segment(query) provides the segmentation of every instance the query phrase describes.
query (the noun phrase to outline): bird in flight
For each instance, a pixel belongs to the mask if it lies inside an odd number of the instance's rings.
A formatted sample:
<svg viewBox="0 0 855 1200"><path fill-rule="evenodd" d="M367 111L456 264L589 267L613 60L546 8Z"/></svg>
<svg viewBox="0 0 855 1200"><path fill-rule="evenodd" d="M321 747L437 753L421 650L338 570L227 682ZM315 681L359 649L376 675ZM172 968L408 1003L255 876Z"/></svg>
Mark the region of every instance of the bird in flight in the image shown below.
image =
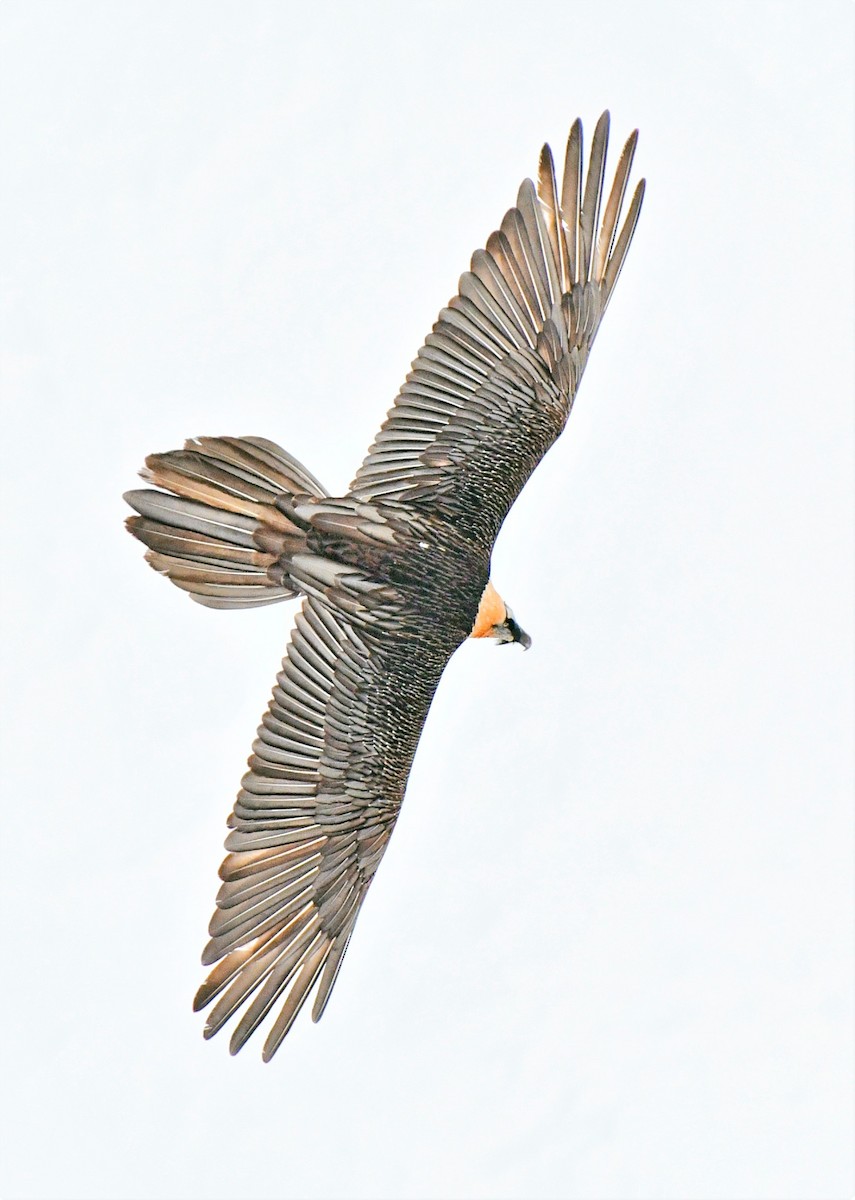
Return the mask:
<svg viewBox="0 0 855 1200"><path fill-rule="evenodd" d="M638 131L624 145L607 198L603 191L610 116L605 112L597 123L585 172L580 121L571 127L560 186L549 146L541 152L537 182L523 181L518 198L460 280L459 292L442 311L345 496L334 497L284 449L261 437L198 437L179 450L150 455L141 476L154 487L128 492L130 532L147 546L147 561L200 604L217 609L249 608L303 596L292 635L234 805L203 964L213 968L193 1001L196 1011L213 1003L204 1032L209 1038L239 1013L230 1048L235 1054L278 1004L262 1052L266 1062L275 1053L314 988L313 1020L319 1020L329 999L365 897L396 823L417 745L441 675L453 652L469 637L531 645L489 577L492 549L505 517L533 470L564 428L592 345L625 259L639 217L645 180L638 183L619 228Z"/></svg>

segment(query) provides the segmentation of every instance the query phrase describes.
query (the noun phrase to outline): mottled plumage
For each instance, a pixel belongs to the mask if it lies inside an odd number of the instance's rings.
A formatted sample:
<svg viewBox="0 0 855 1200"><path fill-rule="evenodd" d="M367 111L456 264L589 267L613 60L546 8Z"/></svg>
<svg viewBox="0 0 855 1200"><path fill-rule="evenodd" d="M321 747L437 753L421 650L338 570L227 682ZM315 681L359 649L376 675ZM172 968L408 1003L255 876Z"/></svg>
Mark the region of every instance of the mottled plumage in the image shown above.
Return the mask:
<svg viewBox="0 0 855 1200"><path fill-rule="evenodd" d="M233 810L216 908L202 961L213 968L196 996L197 1009L213 1003L205 1032L208 1037L239 1013L231 1048L236 1052L278 1003L263 1053L272 1056L315 984L314 1019L326 1005L365 895L393 830L428 709L449 657L470 634L529 643L489 580L491 549L507 513L534 468L562 430L638 219L644 184L637 186L619 235L618 225L637 134L627 141L600 221L608 126L605 113L595 129L587 178L582 178L582 130L578 120L571 129L560 192L548 146L542 152L537 186L524 181L516 203L461 279L459 293L443 311L345 497L334 498L284 450L261 438L199 438L178 451L149 456L143 476L156 487L128 493L131 532L148 546L148 561L201 604L217 608L254 607L302 594L303 604Z"/></svg>

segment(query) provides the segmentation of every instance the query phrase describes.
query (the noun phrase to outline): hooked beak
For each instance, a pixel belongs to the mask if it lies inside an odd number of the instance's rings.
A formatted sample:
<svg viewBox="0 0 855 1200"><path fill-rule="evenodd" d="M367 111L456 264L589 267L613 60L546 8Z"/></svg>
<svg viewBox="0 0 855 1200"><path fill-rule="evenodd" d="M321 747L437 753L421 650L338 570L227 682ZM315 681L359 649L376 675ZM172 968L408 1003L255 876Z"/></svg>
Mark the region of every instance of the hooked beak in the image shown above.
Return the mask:
<svg viewBox="0 0 855 1200"><path fill-rule="evenodd" d="M509 614L504 623L497 627L498 640L500 644L520 643L525 651L532 646L532 639L519 625L513 616Z"/></svg>

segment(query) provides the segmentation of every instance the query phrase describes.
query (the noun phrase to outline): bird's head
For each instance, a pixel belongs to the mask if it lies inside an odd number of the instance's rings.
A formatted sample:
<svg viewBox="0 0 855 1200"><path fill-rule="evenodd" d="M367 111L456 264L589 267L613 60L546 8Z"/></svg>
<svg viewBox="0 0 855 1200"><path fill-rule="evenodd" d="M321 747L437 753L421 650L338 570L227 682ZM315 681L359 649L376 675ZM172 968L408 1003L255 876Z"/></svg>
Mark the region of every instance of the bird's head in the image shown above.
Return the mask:
<svg viewBox="0 0 855 1200"><path fill-rule="evenodd" d="M470 636L474 638L494 638L498 644L520 643L527 650L531 645L531 638L517 623L510 608L503 600L489 580L481 598L474 625Z"/></svg>

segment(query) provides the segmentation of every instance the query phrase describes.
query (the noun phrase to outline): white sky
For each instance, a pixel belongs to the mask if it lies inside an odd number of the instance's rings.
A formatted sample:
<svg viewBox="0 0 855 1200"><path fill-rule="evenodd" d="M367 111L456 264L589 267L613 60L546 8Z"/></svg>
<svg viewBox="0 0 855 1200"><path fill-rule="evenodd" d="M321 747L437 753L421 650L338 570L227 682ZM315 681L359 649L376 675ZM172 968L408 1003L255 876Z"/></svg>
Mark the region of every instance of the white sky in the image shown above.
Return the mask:
<svg viewBox="0 0 855 1200"><path fill-rule="evenodd" d="M853 10L849 4L291 4L2 4L3 455L5 703L3 1194L11 1198L571 1198L581 1200L830 1200L853 1192L853 484ZM638 170L649 178L641 224L567 430L514 509L494 555L494 579L535 641L531 653L469 644L451 662L418 755L405 807L323 1022L302 1017L270 1067L252 1044L235 1060L191 1012L229 807L286 641L292 606L238 614L203 611L155 576L123 529L122 493L147 454L199 434L262 434L282 443L333 489L345 488L431 323L549 140L558 152L576 114L591 128L608 105L616 141L639 125Z"/></svg>

